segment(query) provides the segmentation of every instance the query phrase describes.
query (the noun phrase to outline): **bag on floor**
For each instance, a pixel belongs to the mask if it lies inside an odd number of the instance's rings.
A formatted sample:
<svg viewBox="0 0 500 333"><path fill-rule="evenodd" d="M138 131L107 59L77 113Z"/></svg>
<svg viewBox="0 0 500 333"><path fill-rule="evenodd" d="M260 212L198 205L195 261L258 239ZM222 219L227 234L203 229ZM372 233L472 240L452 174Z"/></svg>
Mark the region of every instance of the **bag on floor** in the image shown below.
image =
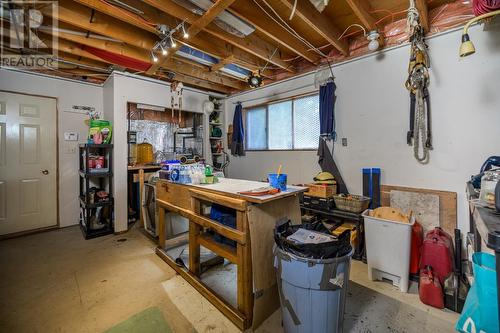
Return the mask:
<svg viewBox="0 0 500 333"><path fill-rule="evenodd" d="M436 228L426 233L423 243L420 266L421 270L422 269L428 266L432 267L434 273L438 278L441 285L443 285L446 278L449 274L453 272L454 266L453 267L454 260L453 241L450 235L437 226Z"/></svg>
<svg viewBox="0 0 500 333"><path fill-rule="evenodd" d="M470 333L481 332L491 333L500 331L498 312L498 305L495 263L495 256L488 253L478 252L473 254L472 258L474 277L474 281L466 299L464 307L455 327L457 331Z"/></svg>
<svg viewBox="0 0 500 333"><path fill-rule="evenodd" d="M428 266L420 271L419 286L419 298L423 303L440 309L444 309L444 297L442 288L438 278L434 274L432 267Z"/></svg>

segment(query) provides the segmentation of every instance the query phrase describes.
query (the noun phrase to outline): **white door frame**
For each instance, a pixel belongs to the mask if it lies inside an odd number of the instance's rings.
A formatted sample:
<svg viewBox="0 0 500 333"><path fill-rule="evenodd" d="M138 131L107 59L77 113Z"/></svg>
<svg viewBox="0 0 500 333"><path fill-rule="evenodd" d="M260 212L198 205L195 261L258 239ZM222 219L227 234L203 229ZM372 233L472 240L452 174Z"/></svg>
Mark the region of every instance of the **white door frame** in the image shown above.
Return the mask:
<svg viewBox="0 0 500 333"><path fill-rule="evenodd" d="M56 124L55 128L56 134L56 225L52 226L39 228L30 230L21 231L3 235L0 235L0 240L5 239L17 237L51 230L60 228L60 221L59 198L59 130L59 117L58 102L58 98L53 96L47 96L35 94L16 91L4 90L0 89L0 92L7 93L37 97L54 99L56 103Z"/></svg>

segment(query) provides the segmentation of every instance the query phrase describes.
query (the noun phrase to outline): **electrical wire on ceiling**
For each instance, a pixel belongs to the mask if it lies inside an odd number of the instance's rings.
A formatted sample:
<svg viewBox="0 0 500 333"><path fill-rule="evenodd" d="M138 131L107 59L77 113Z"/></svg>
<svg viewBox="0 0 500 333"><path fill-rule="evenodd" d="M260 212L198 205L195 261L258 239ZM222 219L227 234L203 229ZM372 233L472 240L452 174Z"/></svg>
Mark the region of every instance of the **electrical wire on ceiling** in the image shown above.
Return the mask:
<svg viewBox="0 0 500 333"><path fill-rule="evenodd" d="M256 5L268 16L281 27L298 39L308 47L318 54L322 57L327 58L327 55L325 54L319 49L314 45L308 41L294 30L276 11L266 0L261 1L275 14L276 18L267 11L257 0L253 0Z"/></svg>

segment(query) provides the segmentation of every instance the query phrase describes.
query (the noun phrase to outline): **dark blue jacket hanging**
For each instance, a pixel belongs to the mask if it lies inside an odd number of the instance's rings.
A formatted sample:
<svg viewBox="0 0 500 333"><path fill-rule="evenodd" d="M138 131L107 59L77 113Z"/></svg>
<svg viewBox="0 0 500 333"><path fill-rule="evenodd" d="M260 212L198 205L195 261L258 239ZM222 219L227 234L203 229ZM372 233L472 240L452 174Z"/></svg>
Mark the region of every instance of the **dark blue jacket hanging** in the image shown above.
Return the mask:
<svg viewBox="0 0 500 333"><path fill-rule="evenodd" d="M335 130L336 125L335 122L335 107L336 95L335 97L336 86L332 79L327 84L320 87L320 101L319 105L320 111L320 134L323 136L329 137L335 140L336 133Z"/></svg>
<svg viewBox="0 0 500 333"><path fill-rule="evenodd" d="M339 193L348 193L347 187L333 158L333 150L331 153L326 140L336 140L335 106L336 96L335 97L336 86L332 79L327 84L320 87L320 99L319 103L320 117L320 134L319 145L317 154L319 157L318 163L323 171L330 172L335 177Z"/></svg>
<svg viewBox="0 0 500 333"><path fill-rule="evenodd" d="M236 106L233 119L233 132L231 146L231 154L235 156L245 156L244 141L244 129L242 115L242 106L240 102Z"/></svg>

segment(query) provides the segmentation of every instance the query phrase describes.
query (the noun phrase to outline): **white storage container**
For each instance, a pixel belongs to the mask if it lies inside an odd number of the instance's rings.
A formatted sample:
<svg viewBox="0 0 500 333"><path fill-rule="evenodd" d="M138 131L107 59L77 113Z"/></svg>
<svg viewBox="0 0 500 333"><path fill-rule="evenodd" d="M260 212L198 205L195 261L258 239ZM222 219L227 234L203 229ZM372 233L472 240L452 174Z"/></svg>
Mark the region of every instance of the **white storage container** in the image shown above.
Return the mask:
<svg viewBox="0 0 500 333"><path fill-rule="evenodd" d="M409 284L409 273L411 242L412 227L415 221L412 215L410 223L406 223L382 219L369 216L370 209L362 213L364 219L368 272L368 276L370 280L378 280L387 279L392 281L394 286L398 286L402 292L407 292Z"/></svg>

